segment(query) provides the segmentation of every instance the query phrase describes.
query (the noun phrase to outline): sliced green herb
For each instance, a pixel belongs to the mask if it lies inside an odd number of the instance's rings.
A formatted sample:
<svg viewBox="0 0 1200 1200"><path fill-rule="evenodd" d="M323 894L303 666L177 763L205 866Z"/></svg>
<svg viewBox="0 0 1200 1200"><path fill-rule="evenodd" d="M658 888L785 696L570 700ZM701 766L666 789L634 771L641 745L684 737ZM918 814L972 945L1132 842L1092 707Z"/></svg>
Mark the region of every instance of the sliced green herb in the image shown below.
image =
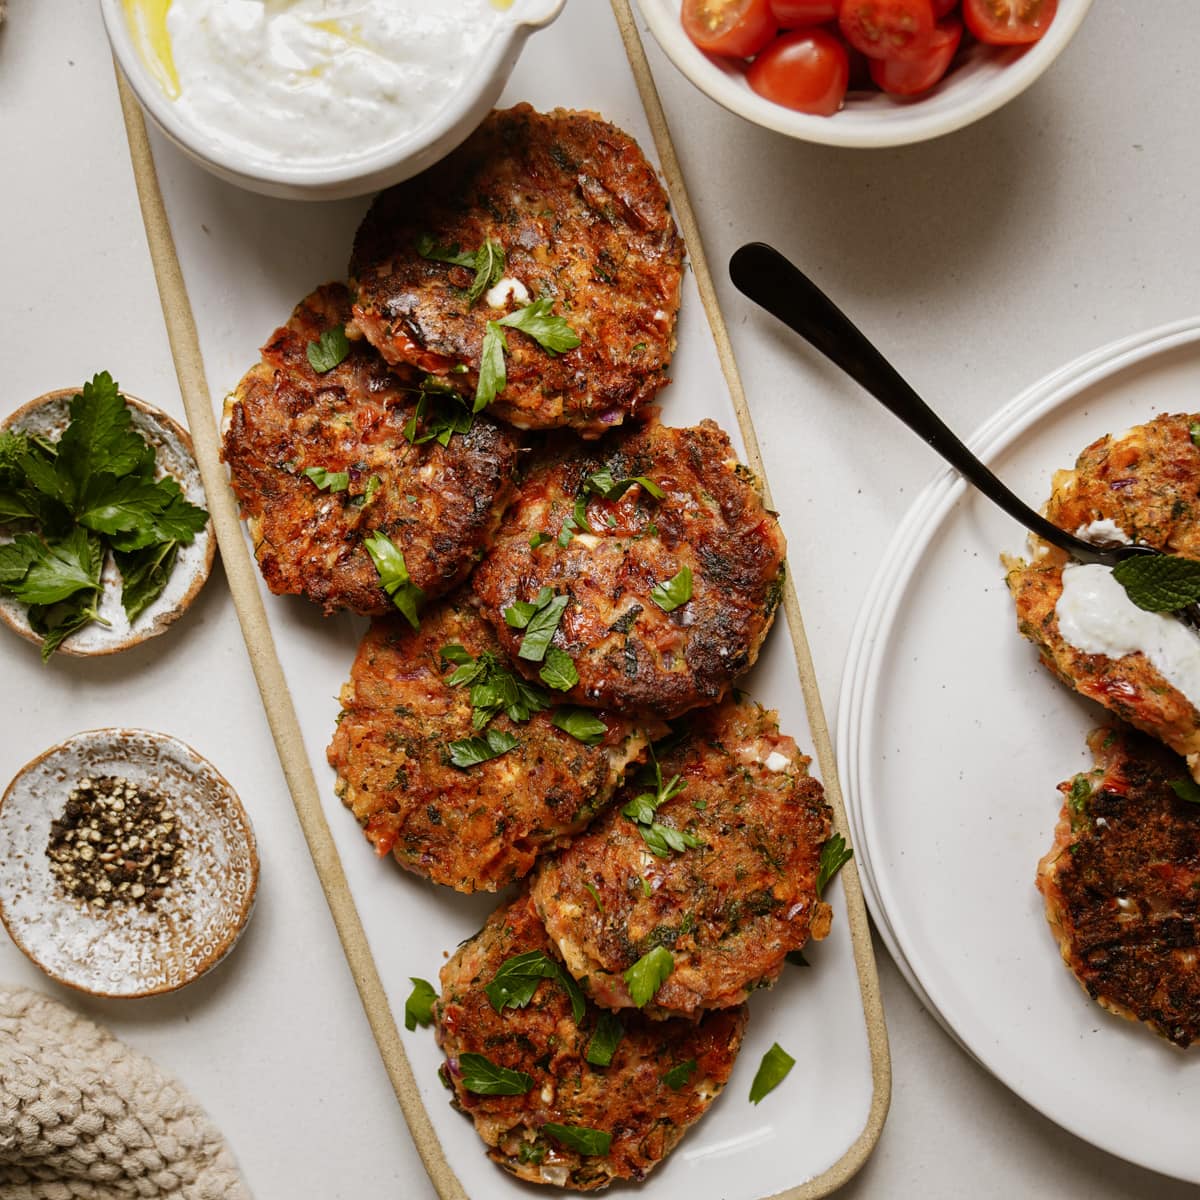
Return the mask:
<svg viewBox="0 0 1200 1200"><path fill-rule="evenodd" d="M618 500L628 489L636 484L654 498L660 500L665 497L665 493L656 483L644 476L615 478L609 468L605 467L589 476L585 481L585 488L607 500Z"/></svg>
<svg viewBox="0 0 1200 1200"><path fill-rule="evenodd" d="M420 256L433 261L439 261L474 268L476 264L477 251L462 251L457 243L444 246L436 244L431 234L425 233L416 237L415 248Z"/></svg>
<svg viewBox="0 0 1200 1200"><path fill-rule="evenodd" d="M749 1100L756 1105L782 1082L794 1065L795 1060L775 1042L764 1055L751 1086Z"/></svg>
<svg viewBox="0 0 1200 1200"><path fill-rule="evenodd" d="M414 629L419 628L419 609L424 600L424 591L411 582L402 552L382 531L377 531L363 541L380 577L380 585L391 599L394 605L406 618Z"/></svg>
<svg viewBox="0 0 1200 1200"><path fill-rule="evenodd" d="M690 568L684 566L670 579L655 586L649 595L656 605L666 612L670 612L691 600L693 593L693 576Z"/></svg>
<svg viewBox="0 0 1200 1200"><path fill-rule="evenodd" d="M816 884L817 891L820 895L828 883L853 856L853 850L847 846L841 834L835 833L828 840L822 848L819 860L818 873Z"/></svg>
<svg viewBox="0 0 1200 1200"><path fill-rule="evenodd" d="M303 474L313 482L318 489L333 492L345 491L349 485L349 471L332 472L323 467L315 466L304 469Z"/></svg>
<svg viewBox="0 0 1200 1200"><path fill-rule="evenodd" d="M528 305L501 318L498 324L522 331L539 343L542 348L553 354L561 353L579 346L581 341L578 335L564 319L552 313L552 299L543 295Z"/></svg>
<svg viewBox="0 0 1200 1200"><path fill-rule="evenodd" d="M1175 612L1200 600L1200 562L1179 556L1163 554L1159 555L1139 555L1123 560L1113 570L1113 576L1124 588L1131 602L1143 610L1161 613Z"/></svg>
<svg viewBox="0 0 1200 1200"><path fill-rule="evenodd" d="M539 531L530 536L529 540L529 544L532 549L537 549L542 545L553 540L549 534Z"/></svg>
<svg viewBox="0 0 1200 1200"><path fill-rule="evenodd" d="M573 661L568 654L552 646L547 649L544 664L539 672L540 679L550 687L562 691L567 691L579 683L579 677Z"/></svg>
<svg viewBox="0 0 1200 1200"><path fill-rule="evenodd" d="M497 729L488 729L483 736L454 741L449 744L450 758L452 765L461 769L466 769L498 757L516 747L519 741L514 735Z"/></svg>
<svg viewBox="0 0 1200 1200"><path fill-rule="evenodd" d="M440 656L458 666L447 681L450 686L470 686L474 728L482 730L501 710L516 723L526 723L533 714L551 707L551 701L547 694L509 671L489 652L483 652L476 660L460 645L455 644L441 648Z"/></svg>
<svg viewBox="0 0 1200 1200"><path fill-rule="evenodd" d="M584 1126L571 1126L547 1121L541 1128L542 1132L567 1148L586 1156L604 1156L608 1154L611 1144L611 1134Z"/></svg>
<svg viewBox="0 0 1200 1200"><path fill-rule="evenodd" d="M690 1059L671 1068L664 1074L663 1079L667 1086L676 1091L686 1086L698 1065L696 1059Z"/></svg>
<svg viewBox="0 0 1200 1200"><path fill-rule="evenodd" d="M503 329L494 321L488 321L482 345L478 379L472 412L477 414L485 409L507 385L505 357L507 342Z"/></svg>
<svg viewBox="0 0 1200 1200"><path fill-rule="evenodd" d="M518 601L504 610L505 622L511 627L525 630L517 656L525 661L542 662L552 639L570 599L568 595L557 595L549 588L543 586L534 602Z"/></svg>
<svg viewBox="0 0 1200 1200"><path fill-rule="evenodd" d="M405 1008L405 1026L407 1030L414 1031L418 1025L425 1027L429 1026L433 1020L432 1006L437 998L437 993L429 982L417 977L410 977L413 987L406 1001Z"/></svg>
<svg viewBox="0 0 1200 1200"><path fill-rule="evenodd" d="M480 1095L518 1096L528 1093L533 1086L533 1078L526 1073L510 1069L496 1064L483 1055L475 1053L464 1053L459 1056L462 1086L468 1091Z"/></svg>
<svg viewBox="0 0 1200 1200"><path fill-rule="evenodd" d="M656 758L653 765L654 777L654 790L638 794L622 808L622 813L636 824L644 841L651 852L660 857L669 857L671 853L681 853L688 849L700 848L707 844L703 840L687 832L657 821L656 814L658 808L681 792L685 785L677 775L664 785L662 778L661 767Z"/></svg>
<svg viewBox="0 0 1200 1200"><path fill-rule="evenodd" d="M447 447L454 434L466 434L472 428L474 417L466 401L457 391L447 386L435 386L431 376L422 386L414 412L403 428L402 434L410 444L419 445L432 441Z"/></svg>
<svg viewBox="0 0 1200 1200"><path fill-rule="evenodd" d="M588 1063L595 1066L609 1066L624 1033L623 1026L614 1012L605 1011L600 1015L595 1029L588 1043L585 1056Z"/></svg>
<svg viewBox="0 0 1200 1200"><path fill-rule="evenodd" d="M592 712L582 708L563 706L555 709L551 716L552 724L580 742L590 746L598 745L609 732L605 723Z"/></svg>
<svg viewBox="0 0 1200 1200"><path fill-rule="evenodd" d="M593 884L585 881L583 884L584 888L588 891L595 903L598 910L603 913L604 911L604 906L601 900L599 892Z"/></svg>
<svg viewBox="0 0 1200 1200"><path fill-rule="evenodd" d="M578 985L561 964L541 951L529 951L505 960L484 990L494 1010L500 1014L505 1007L522 1008L528 1005L541 981L545 979L553 980L566 992L571 1003L573 1020L578 1024L582 1021L586 1011L586 1003Z"/></svg>
<svg viewBox="0 0 1200 1200"><path fill-rule="evenodd" d="M661 945L653 947L622 974L636 1007L642 1008L651 1000L674 969L674 960L670 951Z"/></svg>
<svg viewBox="0 0 1200 1200"><path fill-rule="evenodd" d="M473 306L487 290L497 284L503 276L506 263L506 256L502 244L488 238L477 252L475 258L475 277L467 293L467 306Z"/></svg>
<svg viewBox="0 0 1200 1200"><path fill-rule="evenodd" d="M308 342L306 349L307 358L314 371L320 374L328 373L341 363L348 355L350 349L344 326L339 325L321 333L318 339Z"/></svg>
<svg viewBox="0 0 1200 1200"><path fill-rule="evenodd" d="M1170 781L1170 786L1174 792L1181 800L1195 804L1200 804L1200 786L1190 776Z"/></svg>

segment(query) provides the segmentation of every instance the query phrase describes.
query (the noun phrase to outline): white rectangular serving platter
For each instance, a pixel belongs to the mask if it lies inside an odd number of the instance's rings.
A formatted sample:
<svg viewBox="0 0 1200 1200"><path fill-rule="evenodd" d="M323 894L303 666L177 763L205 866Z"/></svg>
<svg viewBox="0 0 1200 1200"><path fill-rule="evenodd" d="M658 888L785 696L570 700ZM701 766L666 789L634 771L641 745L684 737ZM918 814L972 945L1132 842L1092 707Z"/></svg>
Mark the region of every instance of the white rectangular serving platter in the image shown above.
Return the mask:
<svg viewBox="0 0 1200 1200"><path fill-rule="evenodd" d="M528 1198L530 1192L488 1161L468 1119L453 1111L436 1074L440 1059L431 1031L395 1032L413 975L435 980L448 952L477 929L498 901L492 896L465 897L417 879L372 851L351 814L337 800L325 754L339 708L337 697L367 623L348 614L326 619L304 600L272 596L257 582L269 632L238 604L251 655L256 661L269 713L273 702L264 684L276 653L302 738L302 750L273 722L285 770L387 1065L430 1175L442 1197ZM891 1081L869 937L857 877L852 869L828 890L835 917L830 938L805 950L812 969L788 967L778 987L755 996L744 1048L725 1094L645 1186L653 1195L738 1200L825 1195L855 1172L872 1150L886 1113ZM135 163L176 359L188 400L187 321L180 318L181 281L195 322L202 371L214 417L269 335L315 285L344 277L353 235L370 199L306 204L263 198L227 185L196 166L155 130L149 134L154 166L138 165L139 123L130 124ZM633 28L626 2L575 1L552 27L532 37L500 103L592 109L633 134L653 160L662 116L651 90L647 109L634 74L641 46L627 47L621 35ZM710 416L729 432L743 460L758 464L752 429L740 427L735 384L718 349L723 327L710 324L701 295L703 260L693 232L689 240L696 269L686 274L672 383L660 396L664 422L682 426ZM741 686L780 713L781 726L809 753L820 750L828 780L832 759L802 636L782 611L757 667ZM746 1098L758 1063L774 1041L798 1061L785 1082L756 1108ZM156 172L183 280L173 280L169 241L156 243L147 197L153 199ZM303 809L309 767L333 844ZM236 585L235 558L248 556L248 543L239 536L221 543L231 579ZM369 953L370 971L358 971L355 950ZM676 212L689 211L676 185ZM193 414L198 451L207 454Z"/></svg>

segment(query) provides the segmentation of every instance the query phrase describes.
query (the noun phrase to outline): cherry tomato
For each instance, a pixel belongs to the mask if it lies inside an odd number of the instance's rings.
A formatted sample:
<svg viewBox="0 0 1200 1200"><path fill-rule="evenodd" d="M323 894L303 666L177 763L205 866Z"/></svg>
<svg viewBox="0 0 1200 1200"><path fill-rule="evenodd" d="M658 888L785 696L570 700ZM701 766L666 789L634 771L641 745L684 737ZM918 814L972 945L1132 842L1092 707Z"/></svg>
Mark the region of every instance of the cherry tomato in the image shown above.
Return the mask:
<svg viewBox="0 0 1200 1200"><path fill-rule="evenodd" d="M934 18L931 0L843 0L839 15L839 24L842 34L850 44L871 58L903 57L922 54L934 30Z"/></svg>
<svg viewBox="0 0 1200 1200"><path fill-rule="evenodd" d="M768 43L777 31L777 25L768 0L683 0L682 21L685 31L693 42L705 53L744 59L755 55Z"/></svg>
<svg viewBox="0 0 1200 1200"><path fill-rule="evenodd" d="M870 75L877 86L887 93L902 96L917 95L934 86L946 72L961 41L963 30L962 23L956 19L938 22L926 51L921 56L908 59L870 59Z"/></svg>
<svg viewBox="0 0 1200 1200"><path fill-rule="evenodd" d="M768 99L797 111L827 116L839 111L847 89L849 68L846 49L837 37L823 29L807 29L781 34L761 52L749 68L747 79L753 90Z"/></svg>
<svg viewBox="0 0 1200 1200"><path fill-rule="evenodd" d="M956 8L958 7L959 0L933 0L933 7L935 18L939 20L945 17Z"/></svg>
<svg viewBox="0 0 1200 1200"><path fill-rule="evenodd" d="M769 0L771 9L777 24L786 29L798 28L821 24L836 20L841 0Z"/></svg>
<svg viewBox="0 0 1200 1200"><path fill-rule="evenodd" d="M1057 10L1058 0L963 0L963 16L968 28L981 42L1003 45L1032 43L1040 39L1052 21Z"/></svg>

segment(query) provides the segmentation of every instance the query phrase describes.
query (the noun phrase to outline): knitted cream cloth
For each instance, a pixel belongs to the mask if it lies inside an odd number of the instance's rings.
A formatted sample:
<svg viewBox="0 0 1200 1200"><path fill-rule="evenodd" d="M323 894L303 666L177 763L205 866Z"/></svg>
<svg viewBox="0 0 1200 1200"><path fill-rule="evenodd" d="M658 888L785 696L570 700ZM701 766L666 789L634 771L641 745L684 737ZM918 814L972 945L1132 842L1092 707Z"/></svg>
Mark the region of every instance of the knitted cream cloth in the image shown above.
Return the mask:
<svg viewBox="0 0 1200 1200"><path fill-rule="evenodd" d="M22 988L0 985L0 1200L127 1200L134 1197L156 1200L251 1200L227 1146L211 1122L190 1096L151 1061L130 1049L108 1032L47 996Z"/></svg>

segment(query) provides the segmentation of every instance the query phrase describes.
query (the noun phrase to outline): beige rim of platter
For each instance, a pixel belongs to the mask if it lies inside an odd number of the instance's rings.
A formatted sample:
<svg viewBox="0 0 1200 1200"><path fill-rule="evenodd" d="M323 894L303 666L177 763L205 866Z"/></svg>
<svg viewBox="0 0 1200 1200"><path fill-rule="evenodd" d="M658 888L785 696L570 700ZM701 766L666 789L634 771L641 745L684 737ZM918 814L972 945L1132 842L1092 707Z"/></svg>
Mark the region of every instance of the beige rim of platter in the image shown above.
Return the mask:
<svg viewBox="0 0 1200 1200"><path fill-rule="evenodd" d="M137 100L117 74L138 191L169 338L226 571L249 654L288 785L369 1022L419 1154L441 1200L467 1200L467 1194L448 1162L420 1096L326 820L258 587L256 571L241 529L236 502L219 459L219 438L194 320L159 186L145 125ZM639 91L737 414L749 465L764 479L761 455L670 134L628 0L610 0ZM862 1167L878 1140L891 1098L891 1072L887 1036L861 883L852 860L842 873L870 1052L873 1087L869 1116L860 1134L839 1160L821 1174L771 1200L815 1200L841 1187ZM836 776L836 765L795 593L789 580L784 598L802 690L814 738L814 747L838 830L848 837L846 816Z"/></svg>
<svg viewBox="0 0 1200 1200"><path fill-rule="evenodd" d="M55 653L79 658L115 654L161 634L185 612L208 579L215 557L216 544L211 520L189 545L179 547L174 568L161 595L131 624L120 602L120 575L109 555L103 568L100 614L108 624L92 621L63 641ZM203 507L207 500L189 432L162 410L124 392L120 393L132 411L133 427L154 448L158 467L179 483L187 500ZM61 435L69 421L68 404L79 388L68 388L47 392L17 409L0 423L0 430L22 430L43 435ZM25 606L8 595L0 597L0 619L24 639L40 646L43 638L30 627Z"/></svg>

